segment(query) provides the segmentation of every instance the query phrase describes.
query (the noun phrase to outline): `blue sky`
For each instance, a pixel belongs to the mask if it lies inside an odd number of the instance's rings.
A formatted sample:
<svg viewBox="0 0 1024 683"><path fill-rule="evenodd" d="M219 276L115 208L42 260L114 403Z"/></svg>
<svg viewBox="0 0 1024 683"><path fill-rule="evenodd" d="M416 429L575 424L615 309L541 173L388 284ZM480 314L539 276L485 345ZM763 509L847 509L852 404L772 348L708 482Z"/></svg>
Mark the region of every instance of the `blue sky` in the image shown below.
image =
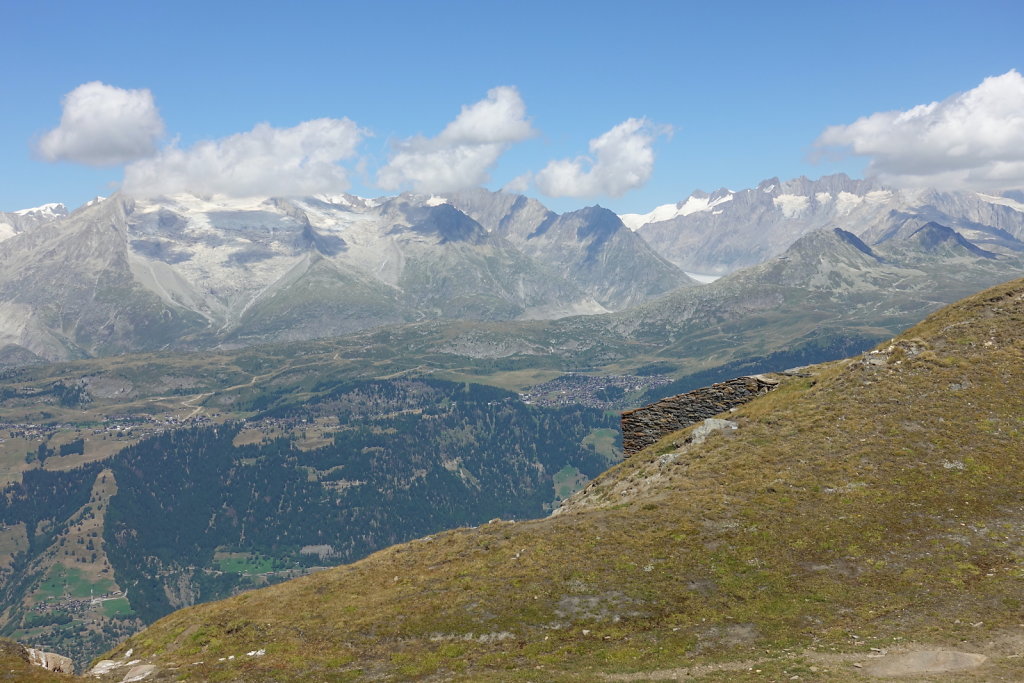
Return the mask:
<svg viewBox="0 0 1024 683"><path fill-rule="evenodd" d="M861 176L866 168L889 178L930 178L921 165L957 147L924 150L926 132L889 126L883 117L850 128L859 117L912 108L972 91L988 78L1024 70L1024 2L743 2L724 4L673 2L441 2L32 2L0 0L0 25L5 27L4 69L0 70L0 211L58 201L73 206L118 188L130 163L139 188L171 176L187 186L231 174L223 159L201 167L196 145L205 140L207 157L227 155L223 141L265 123L259 143L275 150L300 136L302 146L326 134L333 150L305 171L312 188L330 176L356 194L376 196L407 188L432 191L481 181L493 190L512 183L559 211L597 202L620 212L640 212L685 198L693 189L746 188L767 177L817 176L839 171ZM115 141L125 163L96 167L96 150L82 151L80 139L46 137L61 123L63 98L85 84L98 82L112 87L99 95L148 92L146 139ZM1018 77L998 82L986 102L1008 102L996 126L998 147L1018 148ZM1024 161L1023 148L993 171L1006 187L1020 187L1016 164ZM431 177L439 159L468 157L473 165L444 180ZM817 141L863 152L814 160ZM935 177L953 186L968 176L951 166ZM968 157L994 155L990 145L968 141ZM316 130L294 128L315 119L333 120ZM921 142L903 150L904 138L921 133ZM239 137L234 159L252 146ZM588 146L601 138L608 157ZM458 124L461 109L482 103ZM117 135L139 122L124 118ZM244 187L262 187L266 173Z"/></svg>

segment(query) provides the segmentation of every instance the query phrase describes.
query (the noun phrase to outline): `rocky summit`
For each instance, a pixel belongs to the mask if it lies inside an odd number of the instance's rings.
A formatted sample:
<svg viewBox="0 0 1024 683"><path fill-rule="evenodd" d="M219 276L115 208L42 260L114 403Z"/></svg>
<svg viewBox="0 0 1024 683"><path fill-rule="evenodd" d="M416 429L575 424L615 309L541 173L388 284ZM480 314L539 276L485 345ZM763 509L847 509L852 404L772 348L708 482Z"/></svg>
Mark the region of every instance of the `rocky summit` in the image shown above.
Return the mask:
<svg viewBox="0 0 1024 683"><path fill-rule="evenodd" d="M605 473L567 501L555 516L527 522L500 521L441 533L384 550L353 564L169 615L119 646L92 670L101 680L122 681L131 670L151 680L286 681L389 680L543 681L731 680L1019 680L1021 671L1021 558L1024 553L1024 484L1021 479L1024 396L1007 388L1024 384L1024 279L967 298L862 355L779 376L777 388L729 411L730 429L706 430L701 439L688 438L696 426L670 434Z"/></svg>

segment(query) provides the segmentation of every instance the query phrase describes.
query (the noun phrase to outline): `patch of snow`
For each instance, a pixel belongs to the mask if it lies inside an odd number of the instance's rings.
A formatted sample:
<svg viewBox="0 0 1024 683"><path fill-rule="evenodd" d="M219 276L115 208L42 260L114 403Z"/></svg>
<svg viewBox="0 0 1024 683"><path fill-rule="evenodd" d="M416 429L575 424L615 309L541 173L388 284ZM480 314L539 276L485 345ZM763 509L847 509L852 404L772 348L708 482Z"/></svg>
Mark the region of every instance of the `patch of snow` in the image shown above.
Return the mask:
<svg viewBox="0 0 1024 683"><path fill-rule="evenodd" d="M261 649L251 651L246 653L249 657L259 656L263 656L267 653L265 649L261 648Z"/></svg>
<svg viewBox="0 0 1024 683"><path fill-rule="evenodd" d="M98 196L91 200L90 200L83 205L83 208L92 206L100 203L107 198L103 196Z"/></svg>
<svg viewBox="0 0 1024 683"><path fill-rule="evenodd" d="M265 196L251 197L231 197L224 195L197 195L189 193L182 193L149 200L140 200L136 203L137 211L141 212L147 209L171 208L180 212L197 213L203 213L213 211L251 211L266 210L272 201Z"/></svg>
<svg viewBox="0 0 1024 683"><path fill-rule="evenodd" d="M866 193L865 200L870 203L875 203L875 204L888 202L893 196L892 191L886 190L877 190Z"/></svg>
<svg viewBox="0 0 1024 683"><path fill-rule="evenodd" d="M770 184L761 190L765 193L770 193L774 190L775 186L774 184Z"/></svg>
<svg viewBox="0 0 1024 683"><path fill-rule="evenodd" d="M773 204L782 211L783 215L787 218L793 218L803 213L807 208L811 198L801 195L781 194L773 198Z"/></svg>
<svg viewBox="0 0 1024 683"><path fill-rule="evenodd" d="M932 201L936 191L933 189L925 187L920 187L916 188L904 188L899 191L900 197L905 205L922 204Z"/></svg>
<svg viewBox="0 0 1024 683"><path fill-rule="evenodd" d="M838 214L845 215L849 213L864 201L864 197L844 191L840 191L836 198L836 210Z"/></svg>
<svg viewBox="0 0 1024 683"><path fill-rule="evenodd" d="M889 190L874 190L863 195L859 195L841 190L836 197L835 205L837 214L841 215L845 215L849 214L857 208L863 205L881 205L889 202L894 198L894 193Z"/></svg>
<svg viewBox="0 0 1024 683"><path fill-rule="evenodd" d="M12 212L18 215L25 216L31 214L36 214L42 216L47 215L52 216L63 215L67 212L65 206L61 203L49 203L42 206L19 210Z"/></svg>
<svg viewBox="0 0 1024 683"><path fill-rule="evenodd" d="M0 241L3 241L12 237L16 234L14 227L12 225L5 223L0 223Z"/></svg>
<svg viewBox="0 0 1024 683"><path fill-rule="evenodd" d="M322 193L314 195L312 198L330 205L347 207L347 208L360 211L378 206L384 200L378 199L370 199L355 195L345 194L330 194Z"/></svg>
<svg viewBox="0 0 1024 683"><path fill-rule="evenodd" d="M432 195L425 201L425 205L430 207L439 206L443 204L449 203L447 198L440 196Z"/></svg>
<svg viewBox="0 0 1024 683"><path fill-rule="evenodd" d="M657 207L651 211L645 214L623 214L618 217L630 230L635 231L647 223L664 221L674 217L679 208L678 204L665 204Z"/></svg>
<svg viewBox="0 0 1024 683"><path fill-rule="evenodd" d="M335 195L322 193L313 195L313 199L323 202L327 204L351 207L355 206L355 203L351 201L347 195L341 194Z"/></svg>
<svg viewBox="0 0 1024 683"><path fill-rule="evenodd" d="M1024 213L1024 203L1019 202L1010 198L985 194L981 193L976 193L979 198L988 203L999 205L1006 206L1016 211Z"/></svg>
<svg viewBox="0 0 1024 683"><path fill-rule="evenodd" d="M690 196L685 202L661 205L646 214L625 214L618 216L629 229L635 231L645 224L666 221L679 217L710 210L733 199L733 194L729 193L716 198L710 196L702 197ZM712 215L718 215L723 211L719 210Z"/></svg>
<svg viewBox="0 0 1024 683"><path fill-rule="evenodd" d="M344 253L335 258L366 272L390 285L397 285L405 266L405 259L400 242L404 239L409 239L410 235L394 234L392 219L382 216L380 212L370 209L363 211L333 211L328 208L298 201L310 222L319 232L336 235L344 240L347 248Z"/></svg>
<svg viewBox="0 0 1024 683"><path fill-rule="evenodd" d="M686 271L684 273L691 278L699 282L706 284L713 282L723 276L719 275L716 275L697 273Z"/></svg>
<svg viewBox="0 0 1024 683"><path fill-rule="evenodd" d="M679 214L683 216L702 211L706 211L725 203L732 201L734 195L730 193L717 198L702 198L690 197L680 209Z"/></svg>

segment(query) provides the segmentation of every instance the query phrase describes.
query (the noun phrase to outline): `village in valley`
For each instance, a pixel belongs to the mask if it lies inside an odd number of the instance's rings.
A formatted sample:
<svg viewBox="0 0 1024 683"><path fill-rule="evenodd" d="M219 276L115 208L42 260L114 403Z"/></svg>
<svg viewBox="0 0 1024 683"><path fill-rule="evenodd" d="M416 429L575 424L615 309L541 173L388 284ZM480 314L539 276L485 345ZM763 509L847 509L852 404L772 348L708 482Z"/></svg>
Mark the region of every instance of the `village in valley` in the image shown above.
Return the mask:
<svg viewBox="0 0 1024 683"><path fill-rule="evenodd" d="M520 393L520 398L524 403L547 407L555 407L573 404L608 410L620 410L632 404L634 398L653 388L664 386L672 382L672 378L663 374L656 374L644 376L632 375L609 375L595 376L576 373L569 373L530 388Z"/></svg>

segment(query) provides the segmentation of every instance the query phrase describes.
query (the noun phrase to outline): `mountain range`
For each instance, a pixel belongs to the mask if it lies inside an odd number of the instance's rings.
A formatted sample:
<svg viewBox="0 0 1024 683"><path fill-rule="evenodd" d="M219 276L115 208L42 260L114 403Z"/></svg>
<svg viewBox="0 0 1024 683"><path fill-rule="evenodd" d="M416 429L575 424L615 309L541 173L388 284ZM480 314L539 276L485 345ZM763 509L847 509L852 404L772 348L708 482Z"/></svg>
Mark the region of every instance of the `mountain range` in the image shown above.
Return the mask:
<svg viewBox="0 0 1024 683"><path fill-rule="evenodd" d="M487 228L446 201L411 194L377 201L348 196L241 200L179 196L141 202L116 195L68 214L61 209L5 214L6 238L0 260L0 340L8 356L17 351L52 360L167 348L203 348L334 336L380 325L443 318L494 320L549 318L619 309L694 281L657 255L610 212L596 207L560 216L544 211L532 237L519 230L539 205L522 208L514 198L487 194L476 204L513 202L503 223L515 229Z"/></svg>
<svg viewBox="0 0 1024 683"><path fill-rule="evenodd" d="M633 406L735 376L813 363L859 353L948 303L1024 272L1024 261L1012 234L1016 199L946 194L942 223L923 210L871 224L835 220L823 228L783 209L761 188L771 208L750 216L766 234L779 232L772 257L699 286L644 239L649 226L724 209L732 199L706 209L645 224L596 206L559 215L526 196L478 191L369 200L351 196L240 200L185 195L144 201L115 196L69 213L56 205L4 215L0 253L1 422L0 474L7 483L0 541L0 632L73 654L79 662L170 610L303 573L319 562L351 561L389 544L496 516L536 517L590 481L619 454L605 410ZM833 176L810 188L859 206L882 189ZM558 401L531 407L528 389L550 381ZM79 614L74 601L97 591L110 595ZM977 203L1002 208L982 222ZM705 245L728 242L728 234L707 234ZM573 388L593 384L600 403ZM184 521L177 527L159 524L169 513Z"/></svg>
<svg viewBox="0 0 1024 683"><path fill-rule="evenodd" d="M622 311L696 284L687 273L719 276L778 257L802 236L823 229L842 229L881 254L927 226L951 229L962 243L994 258L1016 258L1024 252L1024 197L978 193L898 190L836 174L813 181L768 179L752 190L704 192L645 214L618 215L596 206L558 215L533 199L511 193L470 190L443 196L410 195L368 200L350 195L238 199L184 195L136 201L119 195L93 201L70 213L60 204L0 215L0 363L7 365L165 349L192 350L331 337L377 327L433 320L504 321L557 318ZM913 260L904 243L894 260ZM938 253L927 247L932 262Z"/></svg>
<svg viewBox="0 0 1024 683"><path fill-rule="evenodd" d="M776 257L800 236L821 228L838 227L854 234L873 247L896 236L907 235L930 221L954 229L976 246L1001 253L1024 252L1024 197L1017 193L998 195L964 191L946 192L929 189L910 190L887 187L871 180L855 180L839 173L812 181L804 177L786 181L773 178L761 182L757 187L736 191L721 189L710 194L698 191L679 203L661 206L646 214L624 214L621 219L645 238L659 253L688 272L720 275Z"/></svg>

